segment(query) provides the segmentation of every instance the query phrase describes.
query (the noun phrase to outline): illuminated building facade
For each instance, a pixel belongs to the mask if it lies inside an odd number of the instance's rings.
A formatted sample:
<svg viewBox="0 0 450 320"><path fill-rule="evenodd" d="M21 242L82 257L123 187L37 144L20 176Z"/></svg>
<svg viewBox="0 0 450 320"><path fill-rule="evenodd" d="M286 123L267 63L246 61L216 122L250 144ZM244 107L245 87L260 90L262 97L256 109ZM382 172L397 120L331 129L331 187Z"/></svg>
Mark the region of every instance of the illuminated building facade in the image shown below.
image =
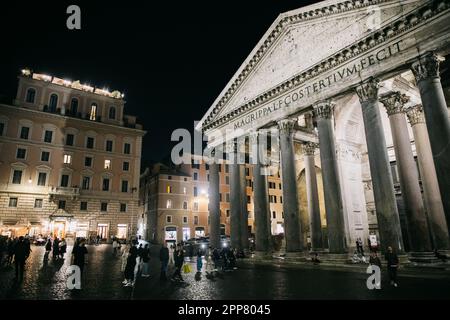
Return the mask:
<svg viewBox="0 0 450 320"><path fill-rule="evenodd" d="M142 139L145 133L133 116L124 115L124 95L117 91L113 92L50 76L33 73L29 70L23 70L19 80L16 98L11 105L0 104L0 227L2 234L18 236L28 234L35 236L42 234L69 238L78 237L99 237L109 241L113 236L128 238L136 233L140 164Z"/></svg>

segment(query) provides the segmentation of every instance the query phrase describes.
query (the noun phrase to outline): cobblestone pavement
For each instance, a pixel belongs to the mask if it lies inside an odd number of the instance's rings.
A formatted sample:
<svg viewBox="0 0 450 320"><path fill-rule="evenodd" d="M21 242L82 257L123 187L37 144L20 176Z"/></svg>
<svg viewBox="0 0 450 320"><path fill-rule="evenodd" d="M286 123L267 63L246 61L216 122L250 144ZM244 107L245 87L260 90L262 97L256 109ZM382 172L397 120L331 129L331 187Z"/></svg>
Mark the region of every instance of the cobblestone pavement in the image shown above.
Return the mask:
<svg viewBox="0 0 450 320"><path fill-rule="evenodd" d="M87 246L89 254L82 284L82 291L69 291L66 286L66 270L69 264L69 253L64 261L49 261L44 263L44 248L33 246L33 251L28 261L23 282L15 284L13 268L3 269L0 274L0 299L158 299L204 299L208 300L229 299L417 299L450 299L450 278L422 279L420 275L404 277L400 275L398 288L390 287L383 276L382 290L368 290L366 286L367 275L364 273L306 268L286 268L275 265L256 265L247 263L240 266L239 270L224 273L211 280L199 273L184 274L185 283L175 283L171 281L159 281L158 247L153 249L150 267L151 276L147 278L138 277L135 287L122 287L121 261L120 257L113 257L111 245L101 245L99 246ZM191 263L195 271L195 262ZM68 253L72 252L69 246Z"/></svg>

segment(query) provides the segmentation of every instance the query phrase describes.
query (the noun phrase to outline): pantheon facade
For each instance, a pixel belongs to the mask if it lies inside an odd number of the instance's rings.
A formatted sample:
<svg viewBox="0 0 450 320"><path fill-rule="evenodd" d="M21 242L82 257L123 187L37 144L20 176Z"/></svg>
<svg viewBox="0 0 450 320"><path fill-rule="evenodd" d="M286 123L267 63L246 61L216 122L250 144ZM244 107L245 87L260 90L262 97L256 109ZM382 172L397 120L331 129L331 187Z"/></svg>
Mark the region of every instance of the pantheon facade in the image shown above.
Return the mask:
<svg viewBox="0 0 450 320"><path fill-rule="evenodd" d="M305 255L308 241L312 250L322 252L338 259L351 253L358 238L366 244L371 237L375 239L382 253L390 246L400 254L408 253L410 261L433 262L435 251L449 253L450 197L450 130L446 57L450 51L450 2L421 0L328 0L279 15L203 117L198 126L208 138L208 148L211 160L224 152L230 164L231 245L245 249L248 245L245 200L242 196L242 166L235 155L243 154L254 166L254 185L255 250L259 255L271 254L270 213L268 209L267 172L274 170L281 173L286 257L301 257ZM219 245L220 221L217 164L210 166L209 204L211 245ZM277 132L276 139L269 139L267 151L259 149L249 157L245 153L267 143L267 131ZM302 183L306 186L304 193L298 186ZM301 203L306 203L306 210L301 210Z"/></svg>

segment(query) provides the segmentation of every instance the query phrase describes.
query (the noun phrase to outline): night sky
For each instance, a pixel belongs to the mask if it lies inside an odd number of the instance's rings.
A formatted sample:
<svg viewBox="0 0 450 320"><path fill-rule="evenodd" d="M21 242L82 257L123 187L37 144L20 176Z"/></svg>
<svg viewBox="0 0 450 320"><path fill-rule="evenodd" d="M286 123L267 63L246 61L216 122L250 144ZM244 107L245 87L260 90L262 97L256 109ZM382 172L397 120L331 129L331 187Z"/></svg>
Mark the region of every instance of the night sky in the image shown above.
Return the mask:
<svg viewBox="0 0 450 320"><path fill-rule="evenodd" d="M307 5L317 1L260 0L160 1L70 1L17 1L10 7L2 7L0 13L1 50L0 69L0 96L2 100L14 98L17 84L17 76L22 68L27 67L39 73L44 73L97 86L125 92L125 113L138 116L138 120L148 132L144 139L142 167L167 157L173 144L169 141L172 131L177 128L193 129L193 122L201 118L272 23L280 13ZM82 30L69 31L66 27L66 7L71 4L80 5L82 16Z"/></svg>

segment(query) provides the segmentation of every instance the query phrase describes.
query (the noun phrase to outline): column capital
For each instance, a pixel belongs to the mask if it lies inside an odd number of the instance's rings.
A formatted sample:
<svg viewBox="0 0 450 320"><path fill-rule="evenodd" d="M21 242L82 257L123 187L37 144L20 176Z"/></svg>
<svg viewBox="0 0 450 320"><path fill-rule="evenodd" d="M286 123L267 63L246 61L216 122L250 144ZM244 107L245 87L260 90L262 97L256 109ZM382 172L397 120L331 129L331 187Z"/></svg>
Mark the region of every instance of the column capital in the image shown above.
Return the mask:
<svg viewBox="0 0 450 320"><path fill-rule="evenodd" d="M294 128L296 121L297 120L291 119L283 119L278 121L278 128L281 134L284 134L289 135L293 134Z"/></svg>
<svg viewBox="0 0 450 320"><path fill-rule="evenodd" d="M302 149L305 155L314 155L315 153L316 147L317 149L319 145L317 143L311 142L306 142L302 144Z"/></svg>
<svg viewBox="0 0 450 320"><path fill-rule="evenodd" d="M379 83L379 79L371 78L368 80L363 82L358 86L355 89L361 103L364 102L371 100L376 100L378 97L378 90L380 86Z"/></svg>
<svg viewBox="0 0 450 320"><path fill-rule="evenodd" d="M399 113L403 113L404 111L404 105L409 102L410 98L404 94L398 91L390 91L380 96L380 102L383 104L386 109L388 116L390 116Z"/></svg>
<svg viewBox="0 0 450 320"><path fill-rule="evenodd" d="M411 126L413 126L419 123L425 123L425 119L423 111L423 108L421 104L417 104L417 105L411 107L405 110L409 121Z"/></svg>
<svg viewBox="0 0 450 320"><path fill-rule="evenodd" d="M313 114L316 118L325 119L331 119L334 110L335 104L335 103L330 100L325 100L327 101L320 101L313 105Z"/></svg>
<svg viewBox="0 0 450 320"><path fill-rule="evenodd" d="M411 69L415 77L417 82L425 79L434 78L439 78L439 66L440 62L444 61L445 59L432 52L430 52L420 57L411 65Z"/></svg>

